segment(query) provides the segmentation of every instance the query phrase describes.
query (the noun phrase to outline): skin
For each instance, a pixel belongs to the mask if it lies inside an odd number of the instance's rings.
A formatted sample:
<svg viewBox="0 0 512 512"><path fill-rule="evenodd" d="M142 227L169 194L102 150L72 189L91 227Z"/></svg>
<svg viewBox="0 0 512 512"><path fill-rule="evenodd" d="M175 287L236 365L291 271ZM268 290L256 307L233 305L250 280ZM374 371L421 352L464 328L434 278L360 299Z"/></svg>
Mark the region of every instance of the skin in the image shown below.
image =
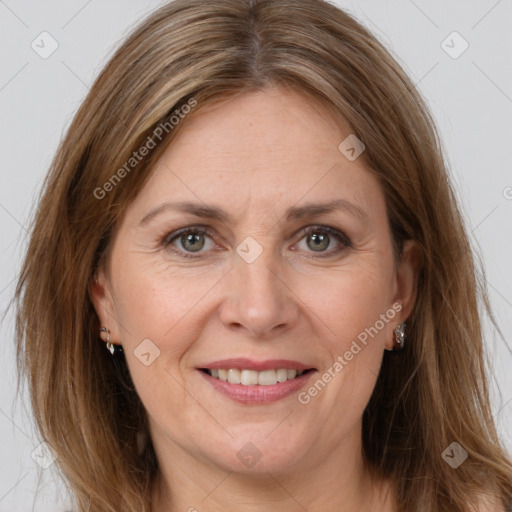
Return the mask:
<svg viewBox="0 0 512 512"><path fill-rule="evenodd" d="M395 266L384 195L376 178L364 166L362 157L350 162L337 147L352 131L341 121L332 119L326 111L292 90L271 86L262 91L245 93L202 112L198 110L186 119L180 133L159 159L151 177L127 211L113 244L108 267L97 274L92 297L101 324L110 328L112 342L122 344L135 387L147 411L152 438L162 471L154 491L155 511L326 511L396 511L393 484L372 476L363 463L361 442L362 414L374 388L384 352L393 348L393 329L410 315L416 295L418 251L413 242L405 243L403 260ZM217 392L195 368L208 362L231 357L246 357L258 360L285 358L302 362L318 370L303 390L316 381L365 329L372 325L397 302L402 308L307 405L300 404L296 394L266 405L240 404ZM166 201L188 201L223 207L234 219L224 223L169 209L141 227L140 220L152 209ZM283 216L288 207L343 198L365 211L364 220L344 210L288 221ZM318 251L302 229L314 225L329 226L347 235L352 243L348 246L329 235L329 246ZM162 240L182 227L208 225L213 232L196 242L199 252L193 252L179 236L166 248ZM133 354L143 339L150 339L161 352L148 367ZM253 263L246 262L235 250L250 235L264 251ZM248 469L236 454L249 441L262 453L258 464ZM184 259L187 250L196 259Z"/></svg>

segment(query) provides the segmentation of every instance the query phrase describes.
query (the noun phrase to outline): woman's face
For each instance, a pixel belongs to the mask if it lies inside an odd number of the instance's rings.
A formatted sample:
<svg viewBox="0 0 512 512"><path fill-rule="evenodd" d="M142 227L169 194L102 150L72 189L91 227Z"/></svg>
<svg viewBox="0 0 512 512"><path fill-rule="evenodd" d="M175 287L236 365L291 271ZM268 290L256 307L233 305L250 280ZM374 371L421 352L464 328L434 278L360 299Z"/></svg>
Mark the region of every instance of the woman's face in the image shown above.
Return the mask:
<svg viewBox="0 0 512 512"><path fill-rule="evenodd" d="M209 110L190 114L181 131L157 163L151 178L128 208L113 244L108 275L100 271L92 296L101 324L111 329L111 341L122 344L134 385L148 413L151 433L157 454L183 462L187 457L235 472L284 472L307 464L309 469L333 456L360 450L361 418L377 379L384 349L393 347L393 329L409 315L414 297L414 260L406 243L406 259L395 268L383 193L376 178L363 167L362 157L355 159L348 140L340 151L339 146L351 132L336 125L327 112L294 92L280 88L268 88L263 91L242 94ZM293 380L294 370L308 370Z"/></svg>

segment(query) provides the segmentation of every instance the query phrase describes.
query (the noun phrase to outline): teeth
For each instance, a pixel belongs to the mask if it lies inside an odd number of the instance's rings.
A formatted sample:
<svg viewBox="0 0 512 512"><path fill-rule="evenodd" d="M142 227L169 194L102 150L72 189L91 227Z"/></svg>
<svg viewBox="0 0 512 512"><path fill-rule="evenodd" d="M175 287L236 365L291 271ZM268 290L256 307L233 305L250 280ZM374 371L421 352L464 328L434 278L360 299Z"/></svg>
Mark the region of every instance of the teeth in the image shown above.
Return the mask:
<svg viewBox="0 0 512 512"><path fill-rule="evenodd" d="M240 384L241 382L241 374L240 370L236 369L229 369L228 372L228 382L232 383L233 384Z"/></svg>
<svg viewBox="0 0 512 512"><path fill-rule="evenodd" d="M261 385L273 385L277 383L276 372L275 370L268 370L264 371L258 372L258 384Z"/></svg>
<svg viewBox="0 0 512 512"><path fill-rule="evenodd" d="M284 382L287 380L291 380L302 375L304 371L298 371L294 369L276 369L260 371L230 368L232 369L216 369L208 370L208 373L213 377L234 384L240 384L248 386L253 385L259 385L264 386L269 385L273 385Z"/></svg>
<svg viewBox="0 0 512 512"><path fill-rule="evenodd" d="M287 374L288 370L284 369L278 369L276 372L276 376L277 382L284 382L288 379Z"/></svg>
<svg viewBox="0 0 512 512"><path fill-rule="evenodd" d="M254 385L258 384L258 373L257 371L247 370L241 370L241 384L246 385Z"/></svg>

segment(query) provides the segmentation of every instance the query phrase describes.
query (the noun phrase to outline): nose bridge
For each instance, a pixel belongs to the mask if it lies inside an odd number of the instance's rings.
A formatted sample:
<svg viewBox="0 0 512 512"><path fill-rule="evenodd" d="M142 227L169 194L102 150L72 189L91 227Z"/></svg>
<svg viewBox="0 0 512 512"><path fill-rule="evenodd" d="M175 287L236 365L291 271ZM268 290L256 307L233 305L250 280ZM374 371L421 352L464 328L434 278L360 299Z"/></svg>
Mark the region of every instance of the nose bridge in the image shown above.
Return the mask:
<svg viewBox="0 0 512 512"><path fill-rule="evenodd" d="M260 249L261 253L257 255L258 250L257 246L249 241L249 252L246 254L251 254L251 259L246 259L242 256L238 258L235 264L235 270L239 276L238 285L240 290L239 299L240 303L245 304L247 314L256 317L261 317L265 314L268 316L278 308L282 301L282 283L278 283L276 268L279 264L275 260L272 249L269 247ZM237 252L246 248L243 246L238 248Z"/></svg>
<svg viewBox="0 0 512 512"><path fill-rule="evenodd" d="M267 336L271 331L288 326L296 320L297 306L290 291L284 284L280 275L281 262L275 256L275 252L270 246L264 247L252 237L248 237L238 246L231 274L229 300L223 306L221 317L224 323L239 328L243 327L251 334L258 337Z"/></svg>
<svg viewBox="0 0 512 512"><path fill-rule="evenodd" d="M253 302L260 300L269 301L275 301L280 300L279 296L282 291L277 282L278 271L276 270L279 264L276 260L270 247L261 250L261 254L257 255L255 247L250 247L248 253L255 259L246 259L242 256L238 258L235 264L235 270L240 276L240 285L245 288L244 298L249 299ZM241 245L238 250L241 252L245 247Z"/></svg>

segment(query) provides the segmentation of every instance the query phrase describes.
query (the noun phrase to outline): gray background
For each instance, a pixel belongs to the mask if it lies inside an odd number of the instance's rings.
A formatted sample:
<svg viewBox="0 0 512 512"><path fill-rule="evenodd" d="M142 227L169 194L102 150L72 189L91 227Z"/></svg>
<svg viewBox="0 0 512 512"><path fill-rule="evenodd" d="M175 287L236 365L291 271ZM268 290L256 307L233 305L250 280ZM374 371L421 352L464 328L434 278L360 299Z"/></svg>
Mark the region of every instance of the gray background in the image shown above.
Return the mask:
<svg viewBox="0 0 512 512"><path fill-rule="evenodd" d="M487 349L493 368L493 408L499 428L508 449L512 452L512 356L507 346L512 346L512 268L509 261L512 250L512 155L511 151L512 117L512 0L450 1L398 0L383 2L365 0L361 2L341 1L335 2L353 13L394 53L428 101L441 131L450 165L474 244L485 265L491 300L506 341L499 340L487 325ZM62 0L40 1L0 0L0 114L1 173L0 200L0 314L4 311L12 294L21 256L26 243L26 227L33 201L63 133L93 80L118 43L145 14L163 3L155 0L136 1ZM26 396L19 402L14 401L15 370L12 313L1 325L0 417L0 512L37 511L66 511L64 488L52 466L43 470L32 460L31 453L41 441L36 438ZM30 47L45 30L58 42L58 49L45 60ZM441 44L455 30L470 46L457 58L452 57L463 48L464 42L453 35Z"/></svg>

